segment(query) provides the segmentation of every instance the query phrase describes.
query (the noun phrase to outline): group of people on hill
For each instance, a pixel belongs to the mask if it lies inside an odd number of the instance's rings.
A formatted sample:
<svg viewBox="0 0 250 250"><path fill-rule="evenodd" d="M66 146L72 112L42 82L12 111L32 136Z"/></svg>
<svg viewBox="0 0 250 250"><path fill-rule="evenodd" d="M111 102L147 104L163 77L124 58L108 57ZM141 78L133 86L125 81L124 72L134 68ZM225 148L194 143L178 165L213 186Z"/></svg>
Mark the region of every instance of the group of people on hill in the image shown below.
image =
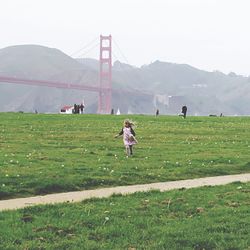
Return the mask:
<svg viewBox="0 0 250 250"><path fill-rule="evenodd" d="M80 105L74 104L73 114L83 114L84 108L84 106L82 102Z"/></svg>

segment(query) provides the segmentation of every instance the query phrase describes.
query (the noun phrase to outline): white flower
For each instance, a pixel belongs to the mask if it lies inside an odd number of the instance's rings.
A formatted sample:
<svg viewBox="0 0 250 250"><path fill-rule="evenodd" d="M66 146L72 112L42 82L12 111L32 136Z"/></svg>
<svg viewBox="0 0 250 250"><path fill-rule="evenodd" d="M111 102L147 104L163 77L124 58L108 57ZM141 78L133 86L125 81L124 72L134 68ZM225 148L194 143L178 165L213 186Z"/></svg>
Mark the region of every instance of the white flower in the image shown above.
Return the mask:
<svg viewBox="0 0 250 250"><path fill-rule="evenodd" d="M104 226L106 222L109 221L109 217L105 217L105 220L103 224Z"/></svg>

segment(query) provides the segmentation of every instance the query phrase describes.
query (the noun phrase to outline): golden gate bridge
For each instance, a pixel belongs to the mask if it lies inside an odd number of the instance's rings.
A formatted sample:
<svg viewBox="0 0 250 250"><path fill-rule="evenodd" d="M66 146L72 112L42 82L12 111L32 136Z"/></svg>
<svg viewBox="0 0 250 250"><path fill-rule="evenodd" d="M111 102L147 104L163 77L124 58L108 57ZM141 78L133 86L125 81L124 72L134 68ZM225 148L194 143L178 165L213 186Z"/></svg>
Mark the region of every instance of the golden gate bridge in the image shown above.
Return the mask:
<svg viewBox="0 0 250 250"><path fill-rule="evenodd" d="M127 92L135 94L144 95L152 95L152 94L135 90L126 91L117 89L112 89L112 35L104 36L100 35L100 43L99 66L99 86L97 87L91 86L91 84L85 83L84 85L80 84L71 83L45 80L34 79L18 78L20 77L2 76L0 74L0 83L7 83L28 85L37 86L43 86L55 88L70 89L82 90L95 92L99 92L98 103L98 114L110 114L112 107L112 92Z"/></svg>

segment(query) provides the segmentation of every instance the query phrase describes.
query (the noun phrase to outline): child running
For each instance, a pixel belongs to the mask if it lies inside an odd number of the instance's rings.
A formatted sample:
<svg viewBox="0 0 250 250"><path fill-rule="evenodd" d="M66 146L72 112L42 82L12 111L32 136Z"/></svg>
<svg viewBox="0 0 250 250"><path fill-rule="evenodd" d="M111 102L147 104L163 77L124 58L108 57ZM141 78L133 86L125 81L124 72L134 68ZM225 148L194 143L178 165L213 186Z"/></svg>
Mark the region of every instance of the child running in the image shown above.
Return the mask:
<svg viewBox="0 0 250 250"><path fill-rule="evenodd" d="M135 133L132 127L135 124L127 119L125 120L124 121L124 125L122 129L119 134L118 134L114 137L117 138L119 136L123 135L123 140L127 156L132 156L133 154L133 148L132 150L133 145L138 143L135 137Z"/></svg>

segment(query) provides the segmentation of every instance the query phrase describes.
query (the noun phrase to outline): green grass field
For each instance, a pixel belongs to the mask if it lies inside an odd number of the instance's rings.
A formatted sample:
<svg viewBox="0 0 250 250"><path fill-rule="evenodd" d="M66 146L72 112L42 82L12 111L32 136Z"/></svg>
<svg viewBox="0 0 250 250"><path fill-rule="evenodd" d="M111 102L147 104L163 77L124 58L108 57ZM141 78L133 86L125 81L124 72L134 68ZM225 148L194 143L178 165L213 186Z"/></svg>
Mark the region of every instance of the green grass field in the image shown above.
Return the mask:
<svg viewBox="0 0 250 250"><path fill-rule="evenodd" d="M191 249L200 250L225 249L238 250L250 248L250 240L249 236L250 228L250 212L249 208L250 202L250 183L234 183L229 185L216 187L205 187L193 189L184 189L161 193L156 191L145 193L138 193L127 196L115 196L105 199L94 199L72 204L67 203L56 205L30 207L16 211L0 212L0 249L8 250L53 249L58 250L85 249L89 250L94 249L125 249L129 250L156 249Z"/></svg>
<svg viewBox="0 0 250 250"><path fill-rule="evenodd" d="M172 116L162 116L158 117L138 115L128 116L94 115L59 115L4 113L0 113L0 199L4 199L67 191L90 189L101 187L136 184L185 179L200 177L243 173L250 172L250 160L249 156L250 144L250 117L189 117L185 119ZM135 129L139 143L134 149L134 156L126 159L122 139L114 139L114 135L120 132L124 118L131 118L137 124Z"/></svg>

